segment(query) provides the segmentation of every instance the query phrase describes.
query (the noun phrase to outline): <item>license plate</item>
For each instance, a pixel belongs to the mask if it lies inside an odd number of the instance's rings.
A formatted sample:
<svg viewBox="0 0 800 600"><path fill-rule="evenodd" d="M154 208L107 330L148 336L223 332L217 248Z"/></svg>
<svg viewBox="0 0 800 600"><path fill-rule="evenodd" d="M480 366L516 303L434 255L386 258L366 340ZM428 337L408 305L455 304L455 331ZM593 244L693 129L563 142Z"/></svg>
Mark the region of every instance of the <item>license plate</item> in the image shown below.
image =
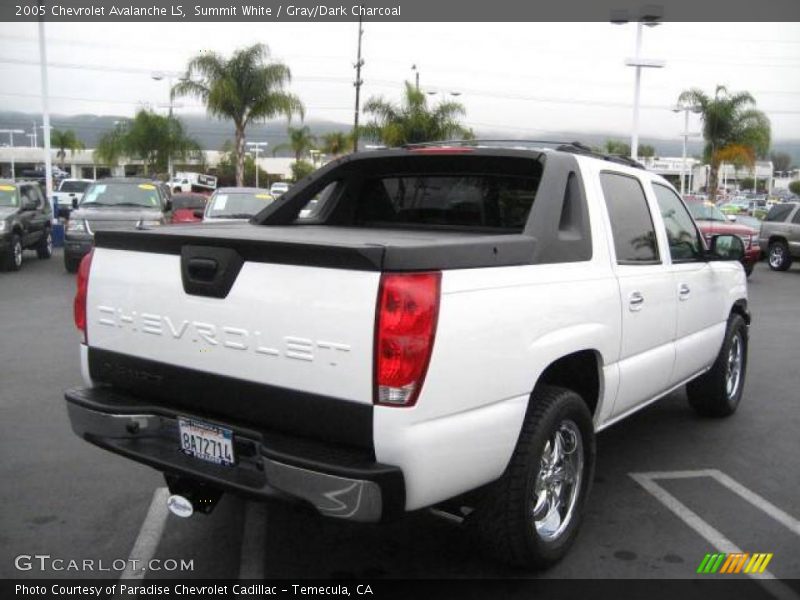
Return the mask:
<svg viewBox="0 0 800 600"><path fill-rule="evenodd" d="M179 422L180 444L182 452L190 456L219 465L232 466L236 463L233 447L233 434L232 430L216 425L189 418L180 417Z"/></svg>

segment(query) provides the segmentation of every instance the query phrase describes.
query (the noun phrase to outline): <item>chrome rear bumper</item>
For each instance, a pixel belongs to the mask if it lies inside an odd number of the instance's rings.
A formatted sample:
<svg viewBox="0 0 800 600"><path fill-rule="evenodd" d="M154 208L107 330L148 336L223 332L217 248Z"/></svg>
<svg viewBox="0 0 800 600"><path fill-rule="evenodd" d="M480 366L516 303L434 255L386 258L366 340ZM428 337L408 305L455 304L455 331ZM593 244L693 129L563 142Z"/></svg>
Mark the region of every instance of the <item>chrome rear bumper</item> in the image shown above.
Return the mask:
<svg viewBox="0 0 800 600"><path fill-rule="evenodd" d="M328 452L309 454L307 441L298 441L296 456L286 450L292 448L291 439L283 436L284 443L278 448L269 444L270 434L182 412L182 416L213 422L233 430L237 461L233 467L212 464L183 454L179 449L178 414L167 414L164 409L138 411L135 398L121 407L121 395L102 388L79 388L65 393L72 429L80 437L98 446L169 473L191 478L251 497L297 499L310 503L321 515L363 522L373 522L385 519L392 513L401 512L405 501L402 473L397 468L355 460L337 447ZM328 459L321 462L320 455Z"/></svg>

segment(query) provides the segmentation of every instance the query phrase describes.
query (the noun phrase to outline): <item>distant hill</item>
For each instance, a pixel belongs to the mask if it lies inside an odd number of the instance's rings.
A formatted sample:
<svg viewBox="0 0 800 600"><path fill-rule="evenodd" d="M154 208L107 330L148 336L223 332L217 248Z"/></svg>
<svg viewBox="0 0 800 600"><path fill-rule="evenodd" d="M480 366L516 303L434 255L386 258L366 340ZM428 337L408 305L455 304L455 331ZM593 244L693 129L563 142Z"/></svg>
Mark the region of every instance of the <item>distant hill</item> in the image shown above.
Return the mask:
<svg viewBox="0 0 800 600"><path fill-rule="evenodd" d="M204 115L179 115L190 135L206 150L219 150L227 140L234 141L233 125L229 122L210 118ZM85 115L51 115L51 124L58 129L73 129L81 140L89 147L94 147L99 137L105 132L113 128L115 121L125 118L120 116L83 114ZM248 141L269 141L268 151L287 142L287 124L284 119L270 122L250 125L247 130ZM590 145L601 146L608 139L615 139L627 142L627 138L615 134L568 132L543 133L539 138L552 140L577 141ZM20 112L0 111L0 128L23 129L29 133L35 118L41 126L41 115ZM680 156L682 151L682 140L642 137L640 143L654 146L658 156ZM309 126L314 136L336 131L350 131L351 124L320 120L308 120L303 123ZM794 165L800 165L800 139L774 141L772 152L785 152L792 156ZM487 139L524 139L525 136L517 136L485 130L476 130L477 137ZM688 144L688 156L702 154L702 142L696 139ZM289 151L282 151L277 156L290 156ZM43 144L39 134L39 146ZM8 142L0 138L0 144Z"/></svg>

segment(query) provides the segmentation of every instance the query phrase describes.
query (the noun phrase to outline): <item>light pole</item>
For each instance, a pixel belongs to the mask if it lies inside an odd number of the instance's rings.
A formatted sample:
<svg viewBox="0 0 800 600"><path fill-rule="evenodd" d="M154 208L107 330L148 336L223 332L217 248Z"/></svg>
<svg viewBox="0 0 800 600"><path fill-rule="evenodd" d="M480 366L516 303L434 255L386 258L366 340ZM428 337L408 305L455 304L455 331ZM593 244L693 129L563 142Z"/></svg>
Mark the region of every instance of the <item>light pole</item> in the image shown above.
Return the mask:
<svg viewBox="0 0 800 600"><path fill-rule="evenodd" d="M684 112L684 130L681 135L683 139L682 159L681 168L681 179L680 192L683 197L685 191L685 185L686 167L687 153L688 137L698 135L689 132L689 112L699 113L700 109L698 106L680 105L672 109L674 113Z"/></svg>
<svg viewBox="0 0 800 600"><path fill-rule="evenodd" d="M638 156L639 134L639 124L641 73L642 68L663 68L665 64L664 60L652 59L646 59L641 56L643 26L656 27L663 16L663 7L655 5L649 5L641 8L637 23L635 54L634 58L625 59L625 65L635 67L635 74L632 129L631 136L631 158L636 160ZM611 24L623 25L629 22L628 11L612 11Z"/></svg>
<svg viewBox="0 0 800 600"><path fill-rule="evenodd" d="M365 63L362 57L362 42L363 32L361 15L359 14L358 29L357 60L353 67L356 69L356 79L353 85L356 89L355 98L354 124L353 133L353 153L358 152L359 132L360 96L360 91L363 81L361 78L361 70Z"/></svg>
<svg viewBox="0 0 800 600"><path fill-rule="evenodd" d="M262 145L264 147L268 146L268 142L246 142L246 146L251 147L255 155L255 187L258 188L259 186L259 169L258 160Z"/></svg>
<svg viewBox="0 0 800 600"><path fill-rule="evenodd" d="M420 76L419 69L416 64L412 64L411 70L415 72L415 84L416 90L420 90Z"/></svg>
<svg viewBox="0 0 800 600"><path fill-rule="evenodd" d="M169 121L171 125L173 114L173 109L179 106L174 103L172 91L173 83L173 78L182 78L183 73L175 71L155 71L151 74L151 78L156 81L167 80L169 91L168 116ZM173 176L173 165L171 153L168 153L168 177L170 181Z"/></svg>
<svg viewBox="0 0 800 600"><path fill-rule="evenodd" d="M19 129L0 129L0 134L8 134L10 143L11 155L10 159L11 165L11 179L15 181L15 171L14 148L14 141L13 136L16 134L24 134L26 131Z"/></svg>
<svg viewBox="0 0 800 600"><path fill-rule="evenodd" d="M38 24L40 63L41 89L43 113L43 135L45 158L45 170L46 180L45 184L46 194L46 198L48 202L52 201L53 193L51 143L51 139L49 107L49 90L47 64L45 29L43 17L40 17Z"/></svg>

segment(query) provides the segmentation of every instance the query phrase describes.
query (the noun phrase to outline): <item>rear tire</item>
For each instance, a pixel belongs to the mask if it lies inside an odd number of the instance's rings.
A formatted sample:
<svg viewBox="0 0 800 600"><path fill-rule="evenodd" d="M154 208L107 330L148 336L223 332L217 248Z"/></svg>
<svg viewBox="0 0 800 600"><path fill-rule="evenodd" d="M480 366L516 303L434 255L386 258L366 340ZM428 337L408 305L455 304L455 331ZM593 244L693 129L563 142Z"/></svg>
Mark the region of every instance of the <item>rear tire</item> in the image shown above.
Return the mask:
<svg viewBox="0 0 800 600"><path fill-rule="evenodd" d="M513 566L537 569L546 568L563 558L576 537L593 477L595 460L595 438L591 414L582 398L573 391L553 386L542 386L534 390L513 456L502 477L492 485L468 519L480 544L496 558Z"/></svg>
<svg viewBox="0 0 800 600"><path fill-rule="evenodd" d="M73 259L69 257L65 253L64 260L65 268L68 273L77 273L80 263L80 259Z"/></svg>
<svg viewBox="0 0 800 600"><path fill-rule="evenodd" d="M36 249L38 258L41 259L50 259L53 253L53 242L51 229L49 227L45 229L44 234Z"/></svg>
<svg viewBox="0 0 800 600"><path fill-rule="evenodd" d="M782 241L775 241L770 244L768 250L768 263L770 268L775 271L787 271L791 266L792 262L792 258L789 252L789 249L786 243Z"/></svg>
<svg viewBox="0 0 800 600"><path fill-rule="evenodd" d="M741 315L733 314L729 319L724 342L717 358L710 370L687 385L687 396L690 404L699 415L707 417L725 417L735 413L741 400L745 380L747 360L748 336L747 326Z"/></svg>

